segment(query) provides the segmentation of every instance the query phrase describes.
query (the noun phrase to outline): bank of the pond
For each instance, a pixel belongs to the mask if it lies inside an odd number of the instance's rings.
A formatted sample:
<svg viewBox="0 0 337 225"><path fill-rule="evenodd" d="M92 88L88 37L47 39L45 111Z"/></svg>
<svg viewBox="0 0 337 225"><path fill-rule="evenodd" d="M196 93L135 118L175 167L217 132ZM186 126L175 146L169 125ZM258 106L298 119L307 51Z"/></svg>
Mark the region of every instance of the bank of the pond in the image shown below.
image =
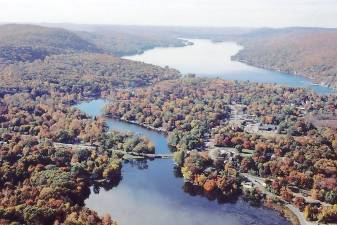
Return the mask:
<svg viewBox="0 0 337 225"><path fill-rule="evenodd" d="M151 225L167 225L171 224L192 225L200 224L205 225L209 224L216 225L241 225L250 224L273 225L289 225L290 223L276 212L272 210L262 207L255 207L251 206L240 198L224 202L220 196L209 194L195 189L188 185L184 184L183 180L170 159L159 159L161 160L133 161L126 161L123 166L122 171L122 179L117 187L108 187L102 190L96 188L85 202L88 207L97 211L99 214L108 213L122 225L136 224L140 225L144 224ZM170 152L165 135L161 133L119 120L113 119L107 119L107 123L110 129L126 132L130 131L147 137L153 142L158 153L165 153ZM77 105L79 109L91 116L99 116L103 114L101 110L107 101L99 99Z"/></svg>

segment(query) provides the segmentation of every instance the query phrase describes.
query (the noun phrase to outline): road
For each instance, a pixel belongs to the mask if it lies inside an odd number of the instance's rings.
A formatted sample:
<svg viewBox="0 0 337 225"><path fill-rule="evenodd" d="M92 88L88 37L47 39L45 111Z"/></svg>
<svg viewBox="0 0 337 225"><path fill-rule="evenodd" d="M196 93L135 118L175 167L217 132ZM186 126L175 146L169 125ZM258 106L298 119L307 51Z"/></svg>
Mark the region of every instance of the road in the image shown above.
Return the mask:
<svg viewBox="0 0 337 225"><path fill-rule="evenodd" d="M258 187L261 188L265 189L263 185L265 183L265 179L260 177L254 176L250 174L245 173L241 173L242 175L248 179ZM311 203L318 203L324 206L331 206L331 204L326 203L319 200L316 200L310 197L306 196L305 196L301 193L296 193L292 192L293 196L297 197L301 197L305 199L306 202ZM269 192L269 193L273 194L270 192ZM268 192L267 189L266 191Z"/></svg>
<svg viewBox="0 0 337 225"><path fill-rule="evenodd" d="M249 181L253 183L253 185L263 192L265 195L276 197L280 199L280 197L271 192L266 189L264 185L265 183L265 179L263 178L257 177L246 173L242 173L240 174L249 180ZM317 223L306 221L304 217L304 214L297 209L297 208L290 204L285 204L286 207L296 215L299 220L301 225L313 225L317 224ZM302 197L306 199L306 202L308 197L304 197L304 196L298 193L296 193L297 195Z"/></svg>
<svg viewBox="0 0 337 225"><path fill-rule="evenodd" d="M310 221L305 220L303 213L299 211L299 209L290 204L286 204L285 206L295 214L299 220L301 225L316 225L318 224Z"/></svg>
<svg viewBox="0 0 337 225"><path fill-rule="evenodd" d="M174 155L170 153L166 154L154 154L146 153L128 152L120 150L110 149L111 150L117 153L119 153L129 157L130 158L136 158L134 159L143 158L147 158L151 159L158 158L172 158L173 156ZM80 149L96 149L96 147L94 146L82 144L67 144L54 142L54 147L66 147L75 149L79 150Z"/></svg>

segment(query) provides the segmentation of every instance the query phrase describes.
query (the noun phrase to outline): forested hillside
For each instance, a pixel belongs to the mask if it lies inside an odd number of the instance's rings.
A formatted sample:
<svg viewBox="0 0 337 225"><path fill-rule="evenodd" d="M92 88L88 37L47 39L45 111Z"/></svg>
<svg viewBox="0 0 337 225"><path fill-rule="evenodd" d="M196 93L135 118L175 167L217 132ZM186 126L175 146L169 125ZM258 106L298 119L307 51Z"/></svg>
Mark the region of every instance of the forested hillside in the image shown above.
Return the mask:
<svg viewBox="0 0 337 225"><path fill-rule="evenodd" d="M180 74L177 70L155 66L143 63L123 59L109 55L89 53L72 54L48 56L43 60L37 60L31 63L23 63L7 66L0 75L2 82L0 86L7 88L30 88L39 86L41 92L41 88L59 88L61 92L70 92L74 94L79 93L86 93L89 95L99 95L102 90L107 90L118 87L135 87L152 84L158 81L162 80L178 78Z"/></svg>
<svg viewBox="0 0 337 225"><path fill-rule="evenodd" d="M336 159L337 139L336 130L328 127L315 127L308 118L320 115L336 115L336 96L320 96L304 89L299 89L267 84L227 81L220 79L186 79L181 79L160 82L153 86L144 88L138 88L133 91L125 90L119 90L111 95L113 102L105 109L111 116L168 133L168 142L174 152L174 159L186 183L200 187L208 193L217 191L228 198L236 196L240 191L240 182L244 187L246 172L249 176L264 178L268 194L264 196L262 187L256 189L252 186L247 189L243 188L245 198L249 201L258 205L261 200L265 198L266 203L284 201L292 204L304 212L304 217L308 220L317 220L321 222L335 222L336 214L337 191L336 180L337 163ZM263 126L277 126L276 131L263 131ZM262 129L253 131L248 129L254 123L259 125ZM323 202L320 207L311 203L313 199Z"/></svg>
<svg viewBox="0 0 337 225"><path fill-rule="evenodd" d="M82 52L101 53L111 54L117 56L131 55L141 53L146 50L156 47L179 46L183 46L187 44L184 40L178 39L174 33L168 34L167 32L161 33L153 31L148 33L146 29L127 29L116 26L94 26L89 28L80 26L75 29L71 27L73 30L32 25L16 24L0 25L0 68L7 64L11 64L17 62L27 61L31 62L37 59L43 59L47 56L51 55Z"/></svg>
<svg viewBox="0 0 337 225"><path fill-rule="evenodd" d="M337 29L289 28L287 29L265 29L255 32L241 39L241 43L245 48L232 58L255 66L284 72L292 74L299 75L314 79L315 82L335 88L337 88Z"/></svg>
<svg viewBox="0 0 337 225"><path fill-rule="evenodd" d="M122 59L114 56L95 53L67 53L69 54L53 55L30 62L19 62L5 67L0 73L0 188L0 224L93 224L112 225L116 224L107 214L100 217L96 212L86 207L84 201L90 193L90 186L97 190L101 187L108 190L118 185L121 179L122 155L108 149L126 152L149 153L154 153L154 145L146 138L131 134L123 134L115 131L106 133L106 124L104 119L100 117L90 118L71 106L75 103L96 97L102 97L111 91L118 88L124 88L128 90L132 87L152 84L157 81L180 77L179 72L175 70Z"/></svg>
<svg viewBox="0 0 337 225"><path fill-rule="evenodd" d="M110 29L106 28L107 29L99 29L92 32L88 32L82 31L76 32L80 37L94 44L101 49L106 53L111 54L118 56L123 56L128 55L139 54L149 49L156 47L164 47L173 46L180 47L185 45L185 41L178 39L174 37L170 37L163 35L148 33L138 32L140 33L131 33L124 31L117 31L111 28Z"/></svg>
<svg viewBox="0 0 337 225"><path fill-rule="evenodd" d="M161 47L174 46L178 47L187 44L185 41L178 38L195 39L211 39L215 41L232 40L255 31L258 29L254 28L226 27L204 27L160 26L133 26L111 25L91 25L69 24L46 24L47 26L62 27L75 32L84 39L96 44L99 47L112 54L119 55L125 55L136 54L155 47Z"/></svg>
<svg viewBox="0 0 337 225"><path fill-rule="evenodd" d="M9 63L13 63L19 61L33 61L37 59L42 59L49 55L56 54L61 54L75 52L99 52L99 49L93 44L80 38L78 35L64 29L54 28L50 28L32 25L23 25L12 24L8 25L4 25L0 26L0 64Z"/></svg>

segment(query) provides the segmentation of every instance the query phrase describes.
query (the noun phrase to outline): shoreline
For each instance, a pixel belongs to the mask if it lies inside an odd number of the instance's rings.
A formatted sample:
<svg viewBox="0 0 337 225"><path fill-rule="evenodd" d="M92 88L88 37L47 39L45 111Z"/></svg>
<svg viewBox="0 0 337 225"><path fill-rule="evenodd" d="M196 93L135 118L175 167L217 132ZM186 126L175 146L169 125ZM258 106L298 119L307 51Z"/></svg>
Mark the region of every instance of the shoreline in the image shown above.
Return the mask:
<svg viewBox="0 0 337 225"><path fill-rule="evenodd" d="M308 81L312 83L310 86L320 86L324 88L328 88L331 89L328 94L335 94L337 91L337 85L334 87L324 83L317 81L315 78L306 76L307 75L291 73L281 69L277 69L270 67L259 65L246 60L245 59L237 58L238 52L237 54L232 56L231 59L233 61L242 63L246 65L251 66L256 68L270 71L284 74L307 79ZM306 89L308 88L306 87L305 87Z"/></svg>
<svg viewBox="0 0 337 225"><path fill-rule="evenodd" d="M269 204L265 204L267 199L265 197L262 202L262 207L265 207L275 211L279 213L280 216L284 218L288 221L293 225L300 225L315 224L306 221L303 215L298 215L298 213L285 204L276 203L270 204L273 202L269 202ZM169 132L164 130L162 127L158 128L142 123L135 121L130 121L124 118L119 118L118 116L114 116L110 113L103 112L100 116L106 119L112 119L126 123L135 125L143 128L163 135L167 138ZM88 98L81 102L86 102L96 100L100 100L109 101L109 98L105 98L101 97L103 98L92 98L88 99ZM207 151L212 148L206 145L204 149L206 151ZM207 138L206 140L205 144L207 142Z"/></svg>
<svg viewBox="0 0 337 225"><path fill-rule="evenodd" d="M267 202L267 201L265 198L263 201L263 206L267 208L275 211L279 213L279 215L285 218L293 225L304 225L302 224L301 224L300 220L294 212L289 209L286 205L282 205L275 203L271 202Z"/></svg>
<svg viewBox="0 0 337 225"><path fill-rule="evenodd" d="M105 117L109 119L113 119L117 120L131 124L133 124L149 130L152 131L163 134L167 137L168 133L168 132L163 129L153 127L153 126L148 125L140 123L136 121L130 121L123 118L118 118L120 117L113 116L109 113L105 114Z"/></svg>
<svg viewBox="0 0 337 225"><path fill-rule="evenodd" d="M312 87L319 86L323 88L331 89L326 91L320 94L326 95L333 94L337 94L337 85L335 86L326 84L322 82L318 79L301 74L296 74L295 72L291 72L279 69L267 67L265 66L255 64L238 57L239 53L244 49L244 46L240 41L231 39L225 40L215 40L211 38L201 38L201 40L207 40L215 44L218 43L222 43L231 42L235 43L241 47L243 48L233 55L230 56L230 61L243 63L244 64L255 68L262 69L267 71L281 73L284 75L288 75L298 77L305 79L307 79L311 84L310 86L304 87L294 86L294 88L303 88L308 89L315 92L317 92L312 89ZM162 48L171 48L169 47L182 48L187 47L191 45L190 42L194 45L193 38L184 38L182 37L177 39L185 40L187 42L180 46L169 46L159 47ZM127 57L138 56L142 55L148 51L149 51L158 47L146 50L141 53L126 56L122 56L122 58ZM199 77L205 77L201 75L198 75L198 73L192 72L195 74ZM293 87L286 84L281 84L282 86L284 85L288 87ZM256 82L259 83L269 83L267 82ZM221 77L220 73L217 77ZM171 67L174 69L181 70ZM256 81L252 81L250 82L254 82Z"/></svg>
<svg viewBox="0 0 337 225"><path fill-rule="evenodd" d="M296 214L291 211L286 205L280 205L276 203L268 204L270 205L266 204L265 205L266 199L264 199L261 206L259 207L265 207L269 209L273 210L279 213L279 215L289 221L291 225L302 225L300 222L300 218L298 218ZM157 128L144 124L140 123L136 121L129 121L123 118L119 118L111 115L112 114L105 114L107 118L111 119L115 119L123 122L136 125L141 127L155 132L160 133L166 136L168 135L168 132L162 129ZM205 150L207 151L209 148L206 147Z"/></svg>
<svg viewBox="0 0 337 225"><path fill-rule="evenodd" d="M182 38L176 38L176 40L180 40L183 42L179 43L173 43L165 45L157 45L141 49L140 51L130 52L131 53L121 54L117 56L123 59L127 59L129 57L141 55L145 53L146 51L150 51L155 49L158 48L165 48L176 47L174 48L186 47L194 44L190 42L186 39Z"/></svg>

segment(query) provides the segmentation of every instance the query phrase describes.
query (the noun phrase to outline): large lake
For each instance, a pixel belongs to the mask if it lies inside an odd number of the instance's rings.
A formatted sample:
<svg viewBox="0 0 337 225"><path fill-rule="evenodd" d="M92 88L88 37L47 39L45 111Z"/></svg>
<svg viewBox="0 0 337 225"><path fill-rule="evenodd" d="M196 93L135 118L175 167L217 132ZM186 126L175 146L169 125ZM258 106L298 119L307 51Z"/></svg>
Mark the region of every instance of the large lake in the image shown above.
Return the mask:
<svg viewBox="0 0 337 225"><path fill-rule="evenodd" d="M134 60L161 66L167 66L180 70L183 74L192 73L199 75L197 76L215 77L219 77L230 80L234 80L258 82L283 84L294 87L303 87L312 89L316 92L322 94L331 92L331 89L323 86L316 85L308 79L298 76L291 75L283 73L266 70L250 66L240 62L232 61L231 56L235 55L243 47L233 42L226 42L214 43L209 40L197 39L190 39L189 41L194 43L192 45L181 47L156 48L146 51L142 54L124 57L126 59Z"/></svg>
<svg viewBox="0 0 337 225"><path fill-rule="evenodd" d="M265 208L257 208L251 206L240 198L234 201L225 202L220 198L210 195L206 196L190 187L184 185L183 179L178 176L175 170L172 159L157 159L153 161L133 163L124 163L122 171L122 179L118 185L110 190L101 189L98 193L92 193L85 202L86 206L97 211L101 215L108 213L121 225L233 225L247 225L251 224L260 225L289 225L290 223L273 211ZM169 153L169 149L166 138L163 134L146 129L139 126L108 118L107 123L110 129L116 130L124 132L131 131L138 134L147 136L155 145L157 153ZM81 110L91 116L97 116L102 115L101 109L107 103L103 100L95 100L82 103L76 106Z"/></svg>

